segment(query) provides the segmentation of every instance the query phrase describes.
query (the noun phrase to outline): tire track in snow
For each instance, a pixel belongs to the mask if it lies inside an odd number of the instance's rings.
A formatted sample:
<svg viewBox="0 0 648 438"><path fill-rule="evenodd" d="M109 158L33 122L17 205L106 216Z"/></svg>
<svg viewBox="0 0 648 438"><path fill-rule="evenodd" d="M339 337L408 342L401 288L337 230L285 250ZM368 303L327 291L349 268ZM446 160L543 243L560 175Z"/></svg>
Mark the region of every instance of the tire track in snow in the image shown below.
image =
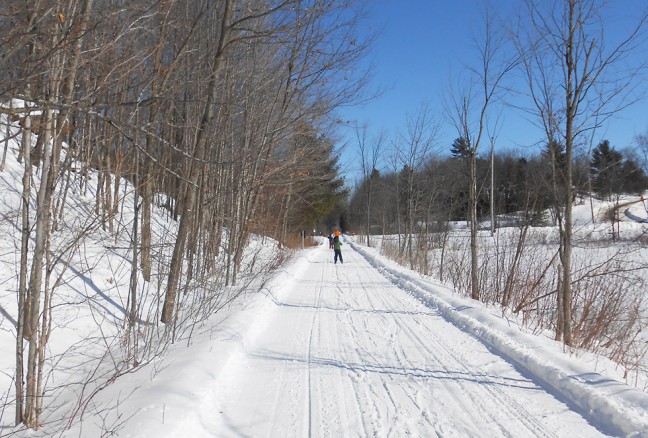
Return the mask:
<svg viewBox="0 0 648 438"><path fill-rule="evenodd" d="M273 431L277 425L280 424L280 416L279 414L281 411L280 407L283 406L282 400L284 396L284 393L277 391L273 400L272 414L270 418L270 426ZM284 381L286 374L287 363L283 362L281 365L281 370L277 379L279 381Z"/></svg>
<svg viewBox="0 0 648 438"><path fill-rule="evenodd" d="M391 309L393 318L399 333L403 333L416 347L417 352L423 353L422 356L433 358L440 364L444 363L436 350L429 347L409 326L405 321L405 315L411 319L412 314L410 310L390 297L384 290L380 289L376 291L376 295L379 300L379 305L376 305L372 299L372 308L378 308ZM391 343L394 356L398 363L395 369L403 370L403 374L407 374L409 370L418 371L419 367L407 358L404 348L403 342L399 341ZM429 384L427 378L422 382L416 379L409 379L410 390L403 389L403 391L416 409L422 411L420 403L411 396L411 392L421 393L430 392ZM482 421L481 417L472 414L472 406L463 399L456 395L448 383L442 382L448 393L456 404L460 410L469 414L473 424L477 424ZM434 429L434 425L429 417L424 416L426 423ZM453 424L452 427L461 430L465 429L464 426L458 426ZM390 289L400 294L402 292L393 286ZM385 388L391 400L393 399L385 384ZM450 370L444 367L444 371L450 373Z"/></svg>
<svg viewBox="0 0 648 438"><path fill-rule="evenodd" d="M399 412L422 411L420 405L408 395L414 390L411 379L406 382L402 382L400 378L397 382L393 375L388 374L389 380L383 380L382 385L383 391L389 404L384 407L388 419L391 417L389 432L389 436L399 431L404 426L400 421ZM408 361L402 344L399 340L403 332L403 326L396 314L396 313L391 314L385 313L380 315L385 322L389 321L389 329L386 335L385 343L391 347L392 357L396 362L394 368L400 370L412 369L412 363ZM380 289L374 293L367 288L366 292L370 298L371 307L375 309L393 309L384 298L384 293ZM402 406L402 398L395 397L394 390L405 395L405 400L409 400L414 409ZM434 429L434 425L430 422L428 418L422 417L426 424L420 425L419 427ZM391 390L390 386L395 386Z"/></svg>
<svg viewBox="0 0 648 438"><path fill-rule="evenodd" d="M307 404L307 423L308 437L312 437L313 417L312 413L313 409L312 371L312 358L313 340L316 329L319 329L319 318L320 312L322 291L324 286L324 277L325 269L322 268L319 286L316 293L315 302L313 306L313 315L308 336L307 361Z"/></svg>
<svg viewBox="0 0 648 438"><path fill-rule="evenodd" d="M534 416L516 403L496 385L486 384L478 385L475 391L475 385L468 385L458 379L448 385L450 390L453 385L459 386L463 394L473 394L468 396L472 401L471 406L464 402L456 395L455 400L465 408L465 412L469 412L476 425L485 420L479 416L471 413L478 412L482 415L486 415L490 419L488 423L498 425L500 434L507 435L507 431L500 426L501 411L495 415L481 400L495 401L502 409L517 411L512 417L516 417L527 429L533 436L552 436L551 432L547 431L544 425L534 420ZM428 340L436 340L435 348L426 347L417 332L405 324L404 328L409 332L410 336L429 352L435 351L434 357L439 359L439 364L443 364L443 368L448 374L456 372L446 365L450 363L467 375L475 375L475 370L465 365L464 357L459 355L444 342L439 342L439 336L424 326L418 325L424 330L428 331L429 335ZM488 392L490 397L481 395L482 391ZM443 356L439 355L439 351L444 352ZM454 391L448 391L454 396ZM397 316L401 321L403 317ZM473 404L479 409L474 409Z"/></svg>
<svg viewBox="0 0 648 438"><path fill-rule="evenodd" d="M542 429L554 418L568 418L574 431L581 423L561 414L564 405L551 404L550 410L525 409L520 400L548 400L537 392L529 394L529 389L508 388L525 384L529 379L517 377L500 363L513 367L470 335L452 325L436 312L415 299L354 251L347 251L347 264L334 266L320 261L329 253L313 251L312 264L291 282L291 289L277 300L268 326L248 349L244 370L235 373L238 381L226 380L232 387L232 397L222 394L230 408L225 411L225 419L234 419L232 428L219 436L316 436L321 437L356 436L454 436L567 436L559 430ZM549 419L543 423L533 416L548 412ZM477 344L481 348L474 359L468 356L477 351ZM599 436L591 432L587 436Z"/></svg>
<svg viewBox="0 0 648 438"><path fill-rule="evenodd" d="M369 431L365 419L362 413L361 397L358 391L358 385L362 377L360 372L351 368L347 369L340 367L340 375L345 379L340 384L343 394L349 392L354 402L354 409L357 415L358 421L362 426L363 436L369 436ZM336 329L336 345L342 346L342 360L350 356L358 363L360 357L358 347L359 343L358 330L353 322L352 313L348 311L340 315L336 315L336 322L342 327L346 328L345 334L350 335L352 342L348 343L344 342L339 342L339 333ZM339 285L336 284L336 290L338 293L338 302L340 302L344 292ZM354 296L355 302L355 306L349 306L357 308L361 305ZM347 348L350 344L356 346L352 351ZM349 388L346 392L344 389L345 386ZM341 316L344 316L344 321L341 321Z"/></svg>
<svg viewBox="0 0 648 438"><path fill-rule="evenodd" d="M351 318L348 325L352 330L353 344L358 345L353 363L361 364L365 363L368 372L374 371L373 375L380 375L385 358L376 358L371 352L371 347L378 351L386 345L394 345L392 341L396 339L401 329L399 325L395 324L389 313L375 310L390 307L382 305L384 300L376 299L373 292L362 279L358 278L362 294L371 310L372 318L363 318L363 327L359 331ZM375 430L380 430L380 424L387 425L387 437L395 433L400 434L410 432L407 423L399 422L401 411L409 412L413 410L409 407L402 407L390 388L392 385L397 391L402 392L400 386L405 382L396 381L394 376L388 372L392 369L406 369L404 361L400 361L397 367L389 367L387 374L377 382L369 385L366 380L360 383L365 385L363 398L372 401L374 422L371 427ZM366 344L369 339L365 334L375 332L375 327L368 325L370 319L379 319L373 323L381 327L386 333L376 337L376 341L370 346ZM429 417L422 415L423 424L419 424L417 431L434 429ZM420 407L413 398L406 395L405 399L410 401L414 407L413 411L421 411ZM365 359L370 357L373 366ZM357 301L356 309L360 307L359 302ZM363 400L358 399L358 403L362 404ZM361 351L360 346L364 346L364 351ZM382 401L380 405L375 401ZM361 338L360 333L366 336ZM388 284L380 277L384 283ZM405 394L409 393L406 389Z"/></svg>
<svg viewBox="0 0 648 438"><path fill-rule="evenodd" d="M363 363L362 357L373 356L368 349L361 348L368 338L358 336L366 333L371 328L366 325L367 321L365 317L358 321L355 317L358 309L363 307L354 294L349 295L341 288L340 284L346 284L346 265L336 267L333 275L334 279L334 285L330 291L335 303L335 308L329 308L334 316L335 327L322 327L323 331L336 333L335 342L328 351L324 351L322 357L331 357L330 361L336 365L341 380L337 383L338 391L349 395L349 400L353 400L353 409L356 421L362 428L363 436L373 436L380 428L376 420L380 418L380 411L379 406L376 402L380 396L368 382L367 375L358 365ZM331 400L332 403L340 403L340 400ZM361 322L361 326L357 326L357 322ZM351 412L346 407L345 412Z"/></svg>
<svg viewBox="0 0 648 438"><path fill-rule="evenodd" d="M379 408L376 402L378 398L371 392L372 386L367 384L366 374L350 366L348 372L355 403L358 412L365 436L375 435L375 432L378 428L375 421L371 421L380 417ZM370 351L360 349L366 339L359 337L360 333L365 333L368 331L367 320L363 318L363 327L359 330L355 323L352 313L347 313L347 321L345 325L347 335L350 335L351 340L348 344L356 346L353 350L351 360L347 359L347 363L356 364L361 364L365 356L373 357ZM361 306L360 302L356 300L356 308ZM339 286L335 286L339 292L343 292ZM368 410L369 415L362 415ZM339 273L338 274L338 280L340 280Z"/></svg>
<svg viewBox="0 0 648 438"><path fill-rule="evenodd" d="M348 430L357 431L359 426L362 430L362 436L371 436L373 428L362 411L362 406L366 404L360 401L364 398L357 390L366 386L361 381L363 377L362 373L346 364L350 357L356 357L358 353L357 348L348 348L353 345L358 345L356 341L349 342L349 329L352 325L352 310L359 306L358 302L351 304L344 301L345 296L339 286L344 276L329 263L324 268L330 278L328 282L321 280L329 287L322 287L318 308L323 314L318 320L317 337L313 337L312 363L319 366L313 380L317 387L312 389L320 396L318 407L314 410L320 415L318 429L313 422L313 430L321 436L337 437L346 435ZM331 367L336 375L335 383L331 381ZM330 306L327 302L327 298L335 304Z"/></svg>
<svg viewBox="0 0 648 438"><path fill-rule="evenodd" d="M357 400L357 394L353 385L354 377L357 377L357 372L347 370L342 367L337 367L338 381L336 385L337 400L332 400L332 403L336 401L340 409L338 418L343 419L352 419L352 415L358 419L362 418L357 402L351 407L348 406L348 399L353 400ZM323 332L330 334L327 338L328 346L325 357L334 357L333 352L336 345L341 348L342 357L347 357L348 351L344 342L340 342L339 333L339 327L346 327L347 323L340 318L345 314L336 314L333 320L333 326ZM361 423L363 431L363 436L368 436L366 427L362 421ZM337 436L343 435L343 429L340 424L340 430L338 430ZM333 431L329 431L332 436L336 436Z"/></svg>
<svg viewBox="0 0 648 438"><path fill-rule="evenodd" d="M442 340L440 336L416 318L404 318L402 313L408 310L400 300L394 300L385 294L380 294L385 305L392 305L391 302L400 307L399 311L394 314L396 319L400 321L400 325L421 350L434 357L439 359L439 364L444 364L443 369L450 374L452 370L446 366L449 362L468 375L474 375L476 371L466 365L464 355L458 354L456 350ZM491 384L493 378L487 377L489 384L476 386L477 391L472 390L461 380L454 381L462 390L466 394L486 392L488 396L483 398L479 393L471 396L473 403L477 404L480 412L485 413L489 416L493 424L499 424L501 412L494 416L481 400L496 400L501 408L505 408L531 433L535 436L553 436L554 432L549 430L530 413L526 408L515 401L497 383ZM449 330L458 330L456 327L445 321L439 313L438 318L446 323ZM423 305L409 296L406 297L419 305ZM439 350L444 352L443 358L438 354ZM476 420L483 421L480 417L472 416ZM435 346L429 346L428 342L433 342ZM506 435L506 430L501 429L502 434ZM473 409L466 409L466 412L473 412ZM416 326L411 328L412 323ZM464 406L467 404L459 402Z"/></svg>
<svg viewBox="0 0 648 438"><path fill-rule="evenodd" d="M435 358L444 371L451 375L456 372L449 368L450 364L466 375L480 376L486 380L485 384L476 385L470 385L459 379L443 384L447 387L448 392L470 417L476 425L484 422L482 415L487 415L489 419L488 423L495 425L499 428L499 432L503 437L511 433L505 429L510 423L510 418L515 418L520 425L525 428L534 436L555 436L557 430L549 428L543 423L523 405L518 402L503 390L501 384L494 377L478 372L465 364L465 355L460 354L428 326L417 318L405 316L412 310L403 304L403 298L420 306L429 309L397 287L399 299L386 293L385 290L376 290L376 296L380 297L382 307L394 309L393 315L398 324L419 349L429 357ZM409 369L414 368L414 364L408 361L401 344L394 344L394 355L402 369ZM470 395L473 401L469 404L452 391L453 386L458 386L463 394ZM482 400L494 401L500 408L498 412L493 412ZM448 330L460 330L439 315L438 318L446 324ZM508 413L506 426L501 424L502 408ZM471 336L467 335L472 340L481 346L487 348ZM388 277L376 270L384 278L392 284ZM505 362L499 355L493 355L496 359ZM479 416L472 414L473 410L479 412ZM513 368L513 364L505 363ZM423 382L418 386L426 386ZM529 382L535 387L535 383Z"/></svg>

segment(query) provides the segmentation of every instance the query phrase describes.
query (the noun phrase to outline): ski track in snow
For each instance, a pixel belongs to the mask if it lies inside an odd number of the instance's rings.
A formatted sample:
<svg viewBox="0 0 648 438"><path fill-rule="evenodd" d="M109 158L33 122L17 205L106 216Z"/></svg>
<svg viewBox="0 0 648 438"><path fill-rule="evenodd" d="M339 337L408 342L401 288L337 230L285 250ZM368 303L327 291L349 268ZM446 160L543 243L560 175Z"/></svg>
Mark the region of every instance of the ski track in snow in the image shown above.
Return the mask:
<svg viewBox="0 0 648 438"><path fill-rule="evenodd" d="M386 278L361 255L347 245L344 252L346 264L333 265L330 251L322 246L309 255L308 269L299 273L290 289L275 293L276 304L252 338L245 341L243 353L235 360L231 360L212 391L219 395L204 407L204 416L219 412L210 424L215 436L286 437L337 437L341 436L382 437L422 436L453 437L485 436L500 437L590 437L605 436L557 398L479 341L445 320L437 310L420 302Z"/></svg>

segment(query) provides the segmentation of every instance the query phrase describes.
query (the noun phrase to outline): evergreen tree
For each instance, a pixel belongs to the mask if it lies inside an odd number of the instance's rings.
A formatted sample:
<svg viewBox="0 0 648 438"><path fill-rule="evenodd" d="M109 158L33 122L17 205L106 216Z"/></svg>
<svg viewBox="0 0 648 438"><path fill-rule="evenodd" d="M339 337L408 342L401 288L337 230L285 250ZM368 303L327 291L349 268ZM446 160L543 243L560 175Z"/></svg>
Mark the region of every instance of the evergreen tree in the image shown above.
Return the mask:
<svg viewBox="0 0 648 438"><path fill-rule="evenodd" d="M593 151L590 166L590 170L592 177L592 187L595 192L604 197L608 197L621 192L622 184L622 179L621 174L623 158L622 154L611 147L608 140L603 140Z"/></svg>
<svg viewBox="0 0 648 438"><path fill-rule="evenodd" d="M621 170L622 177L621 188L623 193L634 194L640 194L647 190L648 190L648 178L643 170L635 160L626 159L623 163Z"/></svg>
<svg viewBox="0 0 648 438"><path fill-rule="evenodd" d="M297 157L297 178L293 186L292 209L290 216L290 228L299 229L312 229L324 221L327 216L336 210L340 202L347 197L348 193L344 186L344 182L339 173L339 156L335 153L334 143L327 137L316 132L311 128L302 128L296 135L293 142L293 147Z"/></svg>
<svg viewBox="0 0 648 438"><path fill-rule="evenodd" d="M464 137L457 137L453 142L451 149L451 154L453 158L459 158L463 159L471 157L472 152L471 148L470 141Z"/></svg>

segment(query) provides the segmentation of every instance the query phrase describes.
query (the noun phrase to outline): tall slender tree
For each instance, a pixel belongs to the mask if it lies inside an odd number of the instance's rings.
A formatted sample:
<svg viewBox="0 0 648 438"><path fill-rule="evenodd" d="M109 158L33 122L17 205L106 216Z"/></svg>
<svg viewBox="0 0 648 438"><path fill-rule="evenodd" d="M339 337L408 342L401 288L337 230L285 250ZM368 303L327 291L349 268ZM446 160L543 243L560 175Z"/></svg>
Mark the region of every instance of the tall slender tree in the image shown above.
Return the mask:
<svg viewBox="0 0 648 438"><path fill-rule="evenodd" d="M364 197L365 221L364 229L366 237L366 244L371 247L371 238L372 197L374 190L374 175L376 174L378 162L386 135L383 130L375 139L369 140L367 137L367 126L361 128L355 127L356 138L360 159L361 172L363 179L361 185Z"/></svg>
<svg viewBox="0 0 648 438"><path fill-rule="evenodd" d="M489 128L488 114L506 91L503 82L505 78L518 64L518 57L508 53L505 39L500 26L496 25L492 9L486 8L484 16L483 36L475 38L479 63L474 67L468 69L471 78L468 87L459 86L450 97L450 101L447 105L447 111L461 139L461 153L467 157L469 172L469 213L471 266L470 271L471 297L476 300L480 299L478 266L478 201L479 195L477 177L477 159L480 148ZM495 126L490 127L493 131Z"/></svg>
<svg viewBox="0 0 648 438"><path fill-rule="evenodd" d="M637 49L636 43L644 31L647 16L645 11L636 11L637 21L627 27L628 31L625 37L610 47L605 45L604 31L607 26L599 12L605 2L598 0L553 0L549 2L527 0L525 14L516 35L523 36L516 40L536 114L545 131L549 144L559 144L564 146L564 169L554 165L556 186L558 180L564 183L564 190L559 193L560 213L558 217L560 239L559 254L561 268L559 273L558 314L557 334L566 345L573 345L572 320L573 299L572 290L573 208L574 196L574 159L576 149L586 134L599 127L621 108L629 104L629 95L637 78L638 67L620 70L614 68L627 60L630 54Z"/></svg>

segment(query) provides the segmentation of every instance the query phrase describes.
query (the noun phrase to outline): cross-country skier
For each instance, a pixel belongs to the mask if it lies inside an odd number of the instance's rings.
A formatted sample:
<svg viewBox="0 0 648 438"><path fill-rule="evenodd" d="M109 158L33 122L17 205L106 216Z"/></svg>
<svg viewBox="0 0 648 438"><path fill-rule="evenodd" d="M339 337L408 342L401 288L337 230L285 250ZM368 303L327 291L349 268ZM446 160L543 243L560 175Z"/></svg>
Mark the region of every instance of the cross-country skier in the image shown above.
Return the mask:
<svg viewBox="0 0 648 438"><path fill-rule="evenodd" d="M336 264L339 256L339 259L342 264L343 260L341 250L342 243L340 240L339 235L337 235L333 238L334 258L334 264Z"/></svg>

